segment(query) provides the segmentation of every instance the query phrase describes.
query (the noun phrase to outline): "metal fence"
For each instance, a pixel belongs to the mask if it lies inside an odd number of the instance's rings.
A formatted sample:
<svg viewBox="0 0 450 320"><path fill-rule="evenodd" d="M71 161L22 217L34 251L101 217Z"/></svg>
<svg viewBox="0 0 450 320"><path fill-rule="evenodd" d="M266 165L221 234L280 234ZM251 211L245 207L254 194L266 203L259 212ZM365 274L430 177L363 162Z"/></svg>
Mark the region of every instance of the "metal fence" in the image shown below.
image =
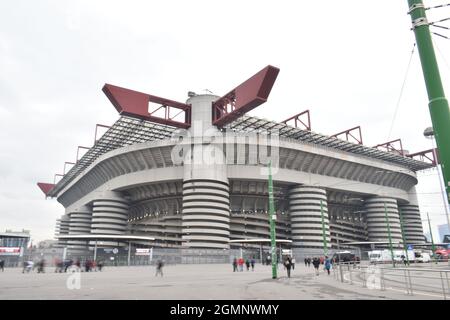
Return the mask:
<svg viewBox="0 0 450 320"><path fill-rule="evenodd" d="M402 293L406 295L416 295L447 300L450 299L450 269L447 262L432 262L425 264L420 264L407 266L399 265L395 267L391 265L375 265L365 261L357 264L351 262L335 263L333 266L333 274L336 280L353 285L359 285L365 288L383 291L390 290Z"/></svg>

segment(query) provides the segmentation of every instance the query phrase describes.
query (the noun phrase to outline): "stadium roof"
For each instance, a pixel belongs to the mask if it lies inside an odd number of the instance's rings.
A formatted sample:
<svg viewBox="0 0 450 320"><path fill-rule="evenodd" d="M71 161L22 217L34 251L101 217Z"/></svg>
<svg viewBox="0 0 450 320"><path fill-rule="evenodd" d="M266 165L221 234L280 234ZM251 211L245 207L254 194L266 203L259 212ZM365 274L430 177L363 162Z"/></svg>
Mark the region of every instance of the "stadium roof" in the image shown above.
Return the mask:
<svg viewBox="0 0 450 320"><path fill-rule="evenodd" d="M432 164L416 160L397 154L383 151L337 138L297 128L286 124L248 116L242 116L224 127L225 130L229 130L235 132L270 132L275 133L282 137L296 140L311 144L316 144L334 149L378 159L400 165L413 171L417 171L427 169L433 167ZM79 175L100 156L112 150L128 145L169 138L174 131L179 129L174 127L125 116L121 116L103 135L62 178L46 195L50 197L56 197L60 191Z"/></svg>

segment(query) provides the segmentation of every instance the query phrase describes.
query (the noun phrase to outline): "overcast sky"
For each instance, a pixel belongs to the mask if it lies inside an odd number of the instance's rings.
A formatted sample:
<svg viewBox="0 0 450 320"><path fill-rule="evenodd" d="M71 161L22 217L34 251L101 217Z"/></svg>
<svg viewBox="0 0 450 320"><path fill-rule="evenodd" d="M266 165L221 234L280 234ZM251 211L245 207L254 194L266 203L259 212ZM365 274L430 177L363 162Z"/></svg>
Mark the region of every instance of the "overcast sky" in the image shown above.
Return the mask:
<svg viewBox="0 0 450 320"><path fill-rule="evenodd" d="M415 39L411 27L406 0L352 1L242 1L43 1L0 1L0 229L31 230L34 241L53 238L55 221L65 210L55 199L45 199L35 182L52 182L54 173L62 173L64 161L75 161L77 145L92 146L96 122L111 125L119 116L101 90L105 82L180 101L186 101L188 91L203 93L207 89L218 95L222 95L267 65L277 66L281 70L268 101L249 114L279 121L306 109L311 109L313 131L329 135L358 125L362 127L364 144L371 146L396 138L402 138L404 148L412 152L431 148L431 142L423 137L423 130L431 125L427 97L418 54L414 53L397 114L393 123L395 110ZM418 189L423 217L429 212L434 225L446 223L436 169L420 174ZM450 40L434 36L437 57L447 96L450 96ZM429 21L450 17L450 9L427 10ZM448 2L427 0L424 4L431 6ZM450 31L438 29L436 31L450 36Z"/></svg>

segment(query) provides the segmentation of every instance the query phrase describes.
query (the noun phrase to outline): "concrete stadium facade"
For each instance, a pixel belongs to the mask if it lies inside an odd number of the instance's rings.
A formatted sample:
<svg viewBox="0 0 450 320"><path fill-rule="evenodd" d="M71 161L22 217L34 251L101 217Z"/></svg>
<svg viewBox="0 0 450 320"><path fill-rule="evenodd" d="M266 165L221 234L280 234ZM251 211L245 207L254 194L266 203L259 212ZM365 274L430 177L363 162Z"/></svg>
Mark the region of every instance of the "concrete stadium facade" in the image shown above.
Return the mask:
<svg viewBox="0 0 450 320"><path fill-rule="evenodd" d="M218 97L211 95L195 95L186 102L192 106L192 126L186 130L154 125L145 121L123 117L108 130L120 130L127 137L137 137L112 147L113 140L105 140L103 149L82 168L72 168L69 178L61 180L49 194L64 206L65 212L57 224L57 235L98 234L127 234L151 236L155 238L153 246L194 250L230 250L230 240L264 238L269 238L267 169L268 159L272 161L274 174L277 239L292 239L292 248L299 256L324 252L324 235L329 249L336 249L340 243L364 241L388 241L385 214L387 210L392 239L402 243L399 212L403 213L406 241L410 243L424 243L420 213L415 188L417 182L416 171L432 167L425 163L399 155L361 146L346 141L309 132L271 121L244 116L222 128L214 126L211 119L211 105ZM63 243L73 250L86 248L86 242L71 240ZM142 138L144 131L154 130L150 138ZM102 148L102 137L93 148Z"/></svg>

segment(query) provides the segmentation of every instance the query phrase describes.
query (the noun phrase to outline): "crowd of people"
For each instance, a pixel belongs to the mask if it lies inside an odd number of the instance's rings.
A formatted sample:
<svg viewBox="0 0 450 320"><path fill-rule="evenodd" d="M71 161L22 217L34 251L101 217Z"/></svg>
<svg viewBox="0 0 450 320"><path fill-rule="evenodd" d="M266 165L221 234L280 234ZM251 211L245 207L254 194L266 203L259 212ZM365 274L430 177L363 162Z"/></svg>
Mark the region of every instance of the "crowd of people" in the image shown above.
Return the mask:
<svg viewBox="0 0 450 320"><path fill-rule="evenodd" d="M320 266L322 265L325 272L330 276L332 268L333 263L332 259L327 256L321 256L319 257L305 257L304 261L305 267L309 268L312 265L315 270L315 274L318 275L320 274ZM232 262L233 272L243 272L245 264L248 272L251 266L252 271L254 271L255 261L254 257L251 259L244 259L243 257L237 258L235 257ZM294 270L296 261L294 257L290 256L286 256L281 261L284 268L287 272L287 275L290 279L291 275L291 270ZM262 261L262 264L270 265L269 255L265 260Z"/></svg>
<svg viewBox="0 0 450 320"><path fill-rule="evenodd" d="M54 261L55 270L53 271L56 273L68 272L66 271L71 267L77 267L81 271L89 272L94 271L102 271L103 266L103 262L99 261L99 262L87 259L82 263L78 258L75 262L71 259L67 259L63 260L56 258ZM45 273L46 261L45 259L41 259L36 262L29 260L23 262L23 266L22 273L29 273L37 269L37 273Z"/></svg>
<svg viewBox="0 0 450 320"><path fill-rule="evenodd" d="M250 259L248 258L244 260L244 258L243 257L237 258L235 257L233 260L232 264L233 266L233 272L238 272L236 271L242 272L244 269L244 263L248 272L249 271L251 266L252 271L254 271L255 263L255 259L254 257Z"/></svg>

